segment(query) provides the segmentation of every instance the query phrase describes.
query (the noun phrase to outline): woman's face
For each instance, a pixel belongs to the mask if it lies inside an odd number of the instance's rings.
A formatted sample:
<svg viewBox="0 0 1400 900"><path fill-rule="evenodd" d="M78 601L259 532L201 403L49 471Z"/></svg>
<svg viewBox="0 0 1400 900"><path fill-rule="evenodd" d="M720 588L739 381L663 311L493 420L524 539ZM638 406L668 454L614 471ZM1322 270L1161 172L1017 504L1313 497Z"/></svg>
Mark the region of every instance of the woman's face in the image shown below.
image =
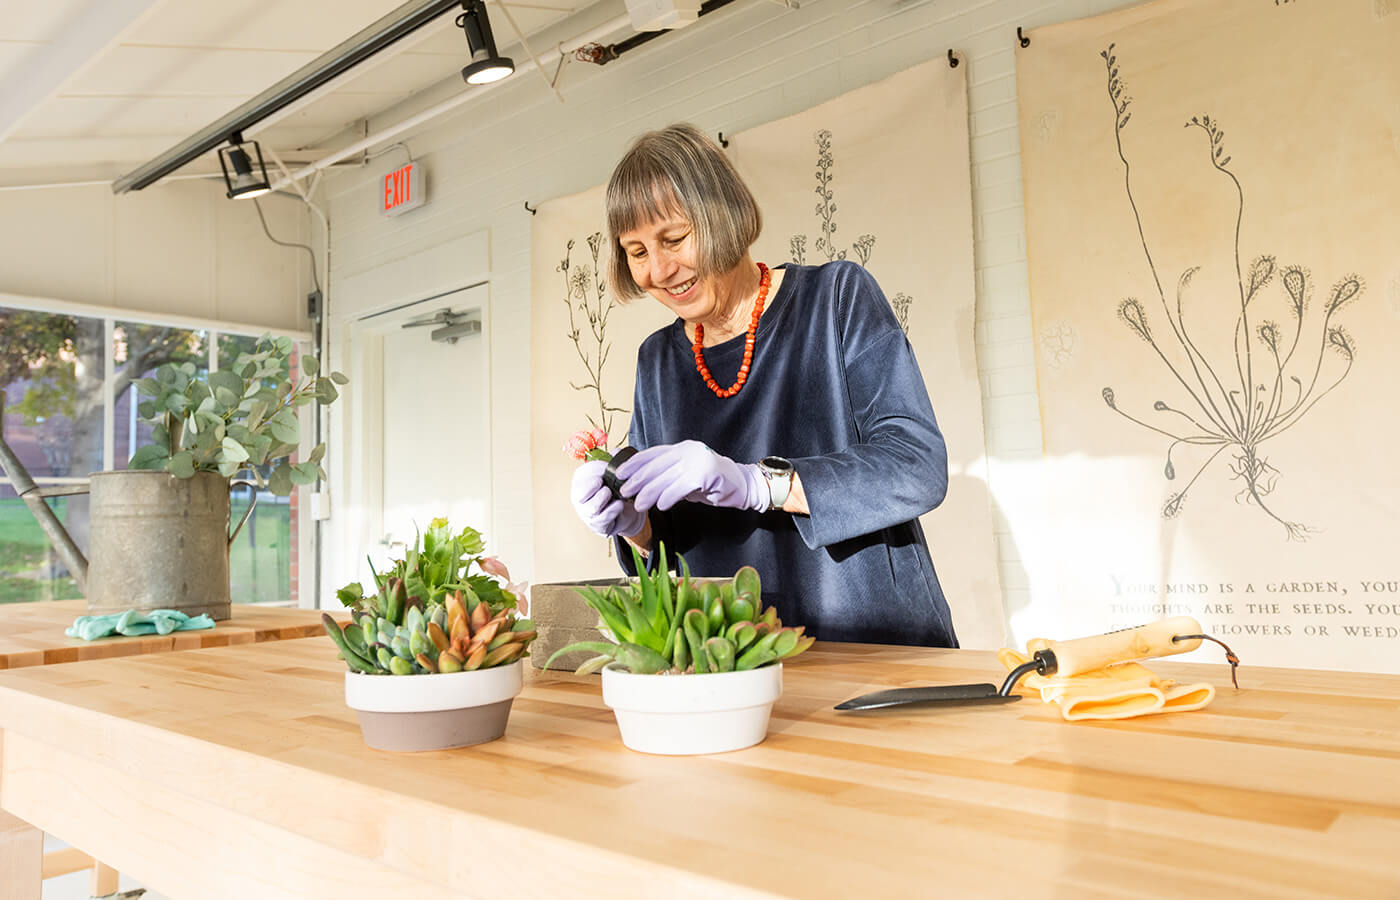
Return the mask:
<svg viewBox="0 0 1400 900"><path fill-rule="evenodd" d="M715 309L715 293L712 279L699 280L696 275L697 250L692 224L684 218L673 214L638 227L619 236L621 251L626 254L631 275L638 286L654 297L679 317L688 322L704 321Z"/></svg>

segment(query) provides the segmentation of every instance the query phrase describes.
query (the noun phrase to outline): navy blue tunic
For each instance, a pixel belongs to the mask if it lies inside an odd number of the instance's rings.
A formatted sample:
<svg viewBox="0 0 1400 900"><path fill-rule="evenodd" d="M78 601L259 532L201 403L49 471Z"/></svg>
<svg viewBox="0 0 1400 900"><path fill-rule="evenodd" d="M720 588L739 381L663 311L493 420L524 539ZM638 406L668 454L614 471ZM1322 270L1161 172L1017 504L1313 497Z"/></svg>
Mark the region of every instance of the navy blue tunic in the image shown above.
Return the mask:
<svg viewBox="0 0 1400 900"><path fill-rule="evenodd" d="M683 554L694 575L727 577L747 563L760 571L764 606L774 606L785 625L801 625L821 640L957 647L951 618L917 517L939 505L947 490L946 448L912 349L874 277L854 262L838 261L815 267L790 265L760 320L749 379L736 397L715 397L697 374L691 345L680 319L647 337L639 350L630 444L639 449L694 439L743 464L771 455L786 457L796 465L811 515L724 509L684 501L669 511L652 510L653 546L664 540L669 555ZM705 349L706 362L718 384L732 385L742 360L744 335ZM630 552L621 543L619 557L630 571Z"/></svg>

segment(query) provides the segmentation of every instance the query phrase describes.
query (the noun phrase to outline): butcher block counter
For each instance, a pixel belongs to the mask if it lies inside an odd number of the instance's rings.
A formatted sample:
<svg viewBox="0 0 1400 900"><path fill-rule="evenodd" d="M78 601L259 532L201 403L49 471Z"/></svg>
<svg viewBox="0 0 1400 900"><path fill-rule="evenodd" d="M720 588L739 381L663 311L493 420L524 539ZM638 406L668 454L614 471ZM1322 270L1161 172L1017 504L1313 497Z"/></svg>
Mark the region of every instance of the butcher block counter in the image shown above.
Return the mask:
<svg viewBox="0 0 1400 900"><path fill-rule="evenodd" d="M1237 692L1224 665L1155 662L1161 675L1216 684L1219 696L1206 710L1104 723L1069 723L1036 698L1005 705L834 712L833 704L873 688L1001 680L993 653L823 643L785 666L785 686L764 744L711 757L653 757L624 749L596 678L550 673L529 678L502 740L453 751L397 755L367 749L343 700L343 669L329 641L304 640L84 662L0 672L0 807L92 853L174 900L307 898L836 897L1400 897L1400 677L1242 667Z"/></svg>
<svg viewBox="0 0 1400 900"><path fill-rule="evenodd" d="M325 634L319 610L233 604L230 619L217 622L215 628L174 632L166 635L113 636L91 641L66 636L64 632L80 616L89 614L86 599L0 605L0 669L6 669L170 651L224 646L305 637ZM345 618L341 611L336 611L338 617Z"/></svg>

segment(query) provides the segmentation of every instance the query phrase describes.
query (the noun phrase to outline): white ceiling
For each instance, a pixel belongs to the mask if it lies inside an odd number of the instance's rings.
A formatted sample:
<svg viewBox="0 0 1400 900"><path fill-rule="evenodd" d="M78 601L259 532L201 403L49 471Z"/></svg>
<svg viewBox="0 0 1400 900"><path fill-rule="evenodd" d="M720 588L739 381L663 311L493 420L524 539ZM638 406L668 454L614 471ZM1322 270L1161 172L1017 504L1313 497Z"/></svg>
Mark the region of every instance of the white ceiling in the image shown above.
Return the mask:
<svg viewBox="0 0 1400 900"><path fill-rule="evenodd" d="M0 165L0 186L115 178L152 159L401 6L406 0L103 0L32 0L7 4L0 27ZM318 145L357 121L391 108L408 96L455 77L469 59L465 38L449 12L336 81L329 90L248 131L286 160L312 161ZM490 0L488 10L498 45L507 56L518 43L502 5L528 38L599 0ZM218 170L212 152L184 168L185 172ZM522 51L515 54L517 66L529 57Z"/></svg>

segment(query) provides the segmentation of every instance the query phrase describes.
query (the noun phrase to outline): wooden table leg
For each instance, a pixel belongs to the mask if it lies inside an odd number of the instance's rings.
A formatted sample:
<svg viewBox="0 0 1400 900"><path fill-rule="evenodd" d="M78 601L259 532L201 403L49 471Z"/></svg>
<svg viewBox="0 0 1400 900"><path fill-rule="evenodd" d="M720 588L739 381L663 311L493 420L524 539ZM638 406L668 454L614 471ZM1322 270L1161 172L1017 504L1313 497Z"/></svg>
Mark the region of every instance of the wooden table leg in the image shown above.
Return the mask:
<svg viewBox="0 0 1400 900"><path fill-rule="evenodd" d="M0 810L0 895L8 900L40 900L42 891L43 833L23 820Z"/></svg>
<svg viewBox="0 0 1400 900"><path fill-rule="evenodd" d="M114 869L98 861L94 861L94 865L92 870L90 896L96 898L105 897L117 893L119 886L119 873Z"/></svg>

